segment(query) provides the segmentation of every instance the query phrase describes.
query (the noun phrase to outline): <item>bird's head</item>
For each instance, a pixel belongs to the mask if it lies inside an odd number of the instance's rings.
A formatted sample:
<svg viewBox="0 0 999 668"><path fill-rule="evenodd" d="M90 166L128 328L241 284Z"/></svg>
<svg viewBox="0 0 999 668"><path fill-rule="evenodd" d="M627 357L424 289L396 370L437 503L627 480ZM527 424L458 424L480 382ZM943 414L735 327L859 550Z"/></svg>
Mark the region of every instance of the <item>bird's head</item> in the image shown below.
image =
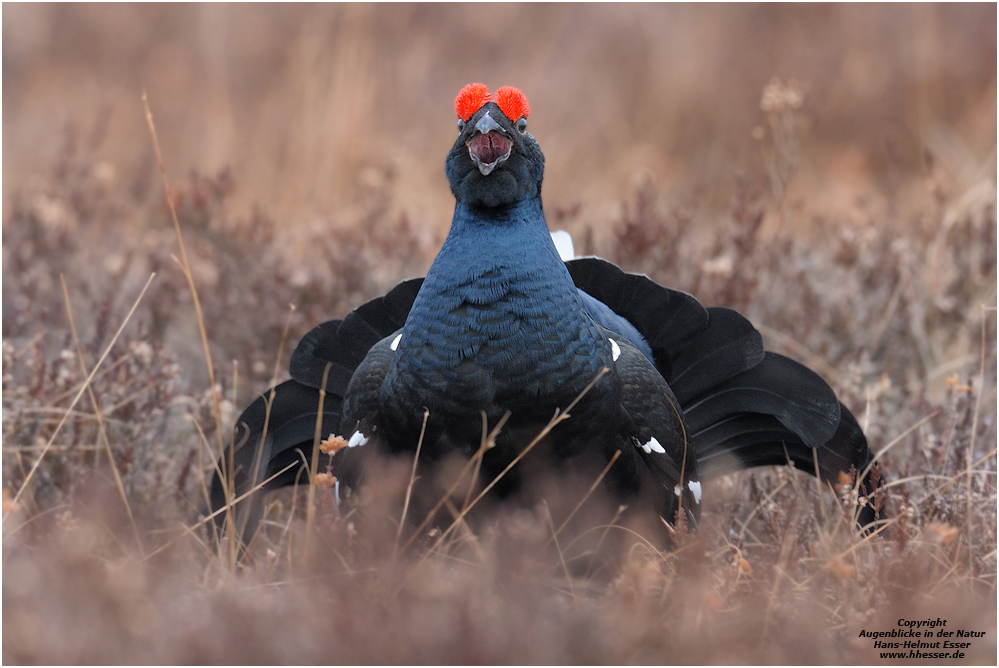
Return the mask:
<svg viewBox="0 0 999 668"><path fill-rule="evenodd" d="M534 137L527 132L527 121L530 111L526 97L517 89L508 86L500 87L492 96L484 84L474 83L464 87L457 96L455 106L458 121L459 135L447 158L446 172L453 193L458 201L474 208L504 207L539 194L543 175L544 157Z"/></svg>

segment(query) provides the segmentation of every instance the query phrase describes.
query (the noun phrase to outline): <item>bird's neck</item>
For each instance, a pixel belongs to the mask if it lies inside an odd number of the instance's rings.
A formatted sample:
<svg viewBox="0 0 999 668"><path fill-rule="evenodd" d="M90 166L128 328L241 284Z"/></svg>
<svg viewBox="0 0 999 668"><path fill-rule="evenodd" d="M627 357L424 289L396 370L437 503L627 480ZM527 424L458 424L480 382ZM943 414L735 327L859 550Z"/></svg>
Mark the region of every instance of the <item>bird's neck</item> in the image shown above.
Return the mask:
<svg viewBox="0 0 999 668"><path fill-rule="evenodd" d="M434 284L439 281L446 283L463 282L498 270L511 281L521 274L542 272L550 279L557 279L552 287L566 293L576 291L552 240L543 213L540 197L534 197L511 206L497 209L474 209L459 203L456 207L448 237L428 273L427 280Z"/></svg>
<svg viewBox="0 0 999 668"><path fill-rule="evenodd" d="M527 332L534 326L543 327L546 320L531 310L541 302L558 306L560 322L571 324L572 319L584 317L581 302L574 284L551 238L543 213L540 197L535 197L503 209L473 209L459 203L456 207L449 234L428 273L413 310L426 304L442 315L441 305L456 307L463 302L477 307L501 309L525 320L521 323ZM471 324L459 318L453 326L464 327Z"/></svg>

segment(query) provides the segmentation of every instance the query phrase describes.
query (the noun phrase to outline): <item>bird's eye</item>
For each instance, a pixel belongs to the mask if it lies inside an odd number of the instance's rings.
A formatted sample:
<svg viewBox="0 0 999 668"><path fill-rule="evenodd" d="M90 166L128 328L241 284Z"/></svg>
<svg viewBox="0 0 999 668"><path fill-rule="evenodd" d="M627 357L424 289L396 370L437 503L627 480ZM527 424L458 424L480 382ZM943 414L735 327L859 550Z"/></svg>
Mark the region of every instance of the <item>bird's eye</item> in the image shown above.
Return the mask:
<svg viewBox="0 0 999 668"><path fill-rule="evenodd" d="M516 127L522 134L527 132L527 123L526 118L522 117L517 121Z"/></svg>
<svg viewBox="0 0 999 668"><path fill-rule="evenodd" d="M458 122L458 126L459 132L463 130L465 126L465 121L459 118Z"/></svg>

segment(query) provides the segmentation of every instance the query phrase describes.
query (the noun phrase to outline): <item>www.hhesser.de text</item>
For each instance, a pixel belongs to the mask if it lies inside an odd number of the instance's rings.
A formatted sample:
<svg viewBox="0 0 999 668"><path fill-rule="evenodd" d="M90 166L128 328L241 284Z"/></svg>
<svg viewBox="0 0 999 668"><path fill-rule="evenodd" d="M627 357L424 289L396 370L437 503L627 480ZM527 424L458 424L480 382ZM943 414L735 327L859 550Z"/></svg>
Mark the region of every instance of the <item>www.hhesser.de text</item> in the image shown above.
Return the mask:
<svg viewBox="0 0 999 668"><path fill-rule="evenodd" d="M900 618L897 622L897 627L887 631L873 631L861 630L858 636L876 639L873 645L874 649L908 650L908 652L881 652L881 658L965 658L963 650L969 648L972 644L970 640L957 640L968 638L980 638L986 636L986 631L978 631L962 629L947 630L947 620L938 617L937 619L911 620ZM887 641L880 638L920 638L920 640ZM926 652L921 650L943 650L936 652Z"/></svg>

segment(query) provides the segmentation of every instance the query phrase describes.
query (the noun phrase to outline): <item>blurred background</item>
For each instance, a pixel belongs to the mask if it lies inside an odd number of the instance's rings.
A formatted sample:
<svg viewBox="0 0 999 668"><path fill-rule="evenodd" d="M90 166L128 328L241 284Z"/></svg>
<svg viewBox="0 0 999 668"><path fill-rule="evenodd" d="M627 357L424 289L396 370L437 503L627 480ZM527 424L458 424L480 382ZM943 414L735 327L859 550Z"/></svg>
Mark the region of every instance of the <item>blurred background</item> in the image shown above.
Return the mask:
<svg viewBox="0 0 999 668"><path fill-rule="evenodd" d="M530 128L546 155L544 198L549 224L573 232L578 253L595 253L715 304L737 307L763 326L770 344L806 359L837 382L847 361L862 365L861 384L882 374L935 388L976 345L958 323L980 302L994 304L996 164L996 6L992 4L677 4L378 4L9 4L3 6L3 324L5 341L35 341L42 359L65 352L68 316L58 276L64 274L84 338L105 342L152 271L158 274L136 315L137 337L176 361L189 391L207 380L189 289L173 259L178 250L140 97L146 90L203 305L215 364L226 369L236 360L244 377L235 405L264 388L302 333L324 319L338 316L401 280L425 272L448 228L453 204L442 166L457 131L453 97L466 82L519 86L531 102ZM299 307L282 339L289 303Z"/></svg>
<svg viewBox="0 0 999 668"><path fill-rule="evenodd" d="M141 100L146 90L182 223L191 225L193 265L200 289L216 293L206 303L220 365L242 358L260 382L271 376L260 365L276 352L288 302L301 308L284 351L312 324L342 313L405 277L423 274L447 231L453 205L442 164L457 132L452 99L465 83L519 86L531 102L530 128L546 155L544 194L549 224L575 233L578 252L604 255L674 286L766 318L748 290L711 289L704 276L743 274L723 247L749 226L770 240L781 230L799 242L829 243L831 233L863 245L898 224L925 240L940 215L951 221L994 207L996 150L996 8L993 4L792 5L528 4L378 4L12 4L3 6L3 108L4 332L28 334L42 324L65 326L63 302L51 263L94 302L80 314L85 328L95 312L125 310L151 271L161 272L138 317L146 335L185 358L199 349L185 286L170 257L177 253ZM994 263L995 245L974 252ZM12 246L12 228L29 239ZM939 362L923 351L924 367Z"/></svg>
<svg viewBox="0 0 999 668"><path fill-rule="evenodd" d="M11 663L613 663L870 663L876 655L857 629L891 629L898 618L936 618L994 633L996 604L996 4L2 4L3 436L4 662ZM304 498L276 495L255 548L260 558L234 579L195 529L205 497L204 482L242 407L286 373L289 353L308 330L427 270L447 232L454 204L442 168L457 131L453 100L462 85L518 86L531 102L530 128L547 157L543 199L550 227L571 230L579 254L595 253L709 304L736 308L761 330L767 347L816 369L858 417L891 485L886 513L896 521L886 539L856 541L850 520L832 525L841 498L786 469L745 472L706 482L704 512L689 570L672 556L629 550L617 585L576 578L571 606L554 593L567 588L544 550L527 550L527 570L482 556L440 561L438 573L378 561L395 550L359 530L323 505L323 534L347 571L375 577L330 579L330 558L312 579L291 556L303 529ZM219 403L215 408L199 326L140 97L147 92L203 317ZM991 634L969 648L968 661L995 664ZM528 520L546 542L550 515ZM109 350L85 395L85 378Z"/></svg>
<svg viewBox="0 0 999 668"><path fill-rule="evenodd" d="M447 226L452 205L441 165L456 132L452 99L470 81L521 87L532 104L530 128L547 155L546 206L607 206L638 178L652 177L661 189L697 194L698 205L727 204L734 174L756 169L764 154L752 130L767 126L760 95L772 78L795 82L805 94L807 120L800 164L801 180L848 188L873 174L887 183L925 172L928 150L955 161L967 153L982 160L994 152L996 127L996 10L993 4L790 5L530 4L159 5L15 4L3 7L3 212L6 220L13 192L54 164L71 132L105 163L116 188L148 170L152 152L139 95L147 90L171 177L231 167L239 206L258 204L287 226L353 203L370 183L390 174L411 214L429 224Z"/></svg>

